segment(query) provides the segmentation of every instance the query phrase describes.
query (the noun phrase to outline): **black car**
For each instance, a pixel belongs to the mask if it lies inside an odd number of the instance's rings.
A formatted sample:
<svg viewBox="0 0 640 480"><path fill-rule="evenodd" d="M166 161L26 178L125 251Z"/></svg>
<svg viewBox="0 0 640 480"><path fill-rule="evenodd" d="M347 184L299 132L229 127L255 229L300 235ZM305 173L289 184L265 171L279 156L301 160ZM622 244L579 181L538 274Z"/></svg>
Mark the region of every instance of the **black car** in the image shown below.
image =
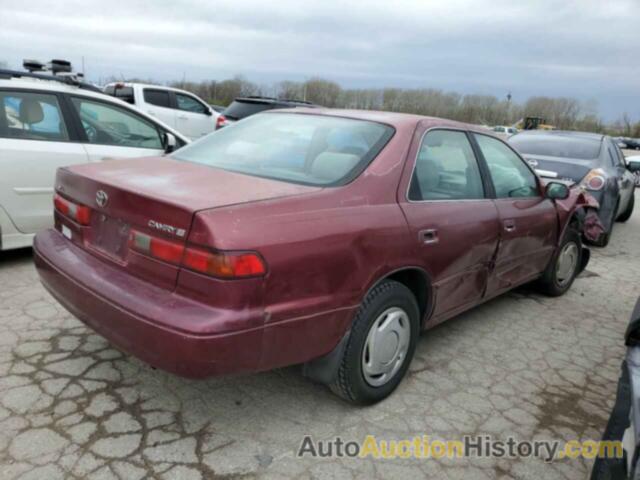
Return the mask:
<svg viewBox="0 0 640 480"><path fill-rule="evenodd" d="M508 142L517 149L536 171L542 176L582 185L600 203L599 218L605 230L595 244L603 247L608 244L615 220L623 222L629 219L634 209L634 199L635 179L632 172L636 167L627 164L621 151L614 141L606 135L579 132L534 130L519 133L509 138Z"/></svg>
<svg viewBox="0 0 640 480"><path fill-rule="evenodd" d="M237 98L225 109L217 120L216 130L247 117L266 110L302 107L312 108L319 106L309 102L298 100L282 99L278 99L270 97L255 96L241 97Z"/></svg>
<svg viewBox="0 0 640 480"><path fill-rule="evenodd" d="M640 299L634 309L625 336L625 343L627 347L626 357L622 364L621 374L618 384L616 400L602 439L604 441L619 441L623 443L623 458L596 458L592 471L591 480L640 479Z"/></svg>
<svg viewBox="0 0 640 480"><path fill-rule="evenodd" d="M640 141L637 139L627 138L623 138L620 142L625 144L625 148L630 149L639 150L640 148Z"/></svg>

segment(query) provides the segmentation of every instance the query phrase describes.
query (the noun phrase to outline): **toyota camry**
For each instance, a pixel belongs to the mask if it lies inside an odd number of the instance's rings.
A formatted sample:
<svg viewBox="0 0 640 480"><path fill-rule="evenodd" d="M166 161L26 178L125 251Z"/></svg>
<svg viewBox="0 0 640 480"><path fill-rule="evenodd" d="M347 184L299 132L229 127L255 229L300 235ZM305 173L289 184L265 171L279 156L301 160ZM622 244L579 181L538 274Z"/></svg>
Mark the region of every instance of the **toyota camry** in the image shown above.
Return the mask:
<svg viewBox="0 0 640 480"><path fill-rule="evenodd" d="M387 397L404 378L421 332L519 285L534 281L543 292L556 297L567 291L590 257L581 242L582 219L590 204L584 192L556 182L543 183L528 164L509 145L486 130L446 120L394 113L309 109L260 113L165 156L122 160L59 168L55 188L55 227L36 236L34 254L42 283L69 311L121 349L152 365L186 377L260 371L301 363L306 376L329 385L334 392L353 403L372 403Z"/></svg>

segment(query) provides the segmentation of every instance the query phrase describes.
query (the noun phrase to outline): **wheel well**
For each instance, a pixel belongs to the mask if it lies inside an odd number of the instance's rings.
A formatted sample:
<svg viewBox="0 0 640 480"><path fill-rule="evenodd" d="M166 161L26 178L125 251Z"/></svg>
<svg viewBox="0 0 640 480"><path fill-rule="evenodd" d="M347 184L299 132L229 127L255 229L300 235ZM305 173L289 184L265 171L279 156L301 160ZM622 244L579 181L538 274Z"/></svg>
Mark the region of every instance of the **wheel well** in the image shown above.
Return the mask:
<svg viewBox="0 0 640 480"><path fill-rule="evenodd" d="M431 292L431 286L426 274L422 271L418 269L404 269L393 273L386 277L385 279L393 280L401 283L411 290L417 300L420 312L420 318L423 319L428 312L430 292Z"/></svg>

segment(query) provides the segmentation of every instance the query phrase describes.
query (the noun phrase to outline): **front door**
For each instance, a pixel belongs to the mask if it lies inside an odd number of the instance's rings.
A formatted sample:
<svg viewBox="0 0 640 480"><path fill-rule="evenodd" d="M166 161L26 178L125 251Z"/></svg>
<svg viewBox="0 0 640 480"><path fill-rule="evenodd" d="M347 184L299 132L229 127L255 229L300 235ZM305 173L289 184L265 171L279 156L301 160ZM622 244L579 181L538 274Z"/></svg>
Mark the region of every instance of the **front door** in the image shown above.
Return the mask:
<svg viewBox="0 0 640 480"><path fill-rule="evenodd" d="M485 189L478 164L466 132L458 130L439 129L428 131L422 140L418 136L419 148L408 155L416 157L415 165L407 196L401 191L399 200L406 217L423 266L431 276L433 285L434 311L428 326L433 325L479 302L483 297L487 283L491 261L497 247L499 234L498 216L494 202L485 196Z"/></svg>
<svg viewBox="0 0 640 480"><path fill-rule="evenodd" d="M0 90L0 173L0 208L4 209L19 232L32 235L53 225L53 195L56 169L63 166L86 163L88 159L85 150L73 137L63 113L59 95L34 91Z"/></svg>
<svg viewBox="0 0 640 480"><path fill-rule="evenodd" d="M541 186L528 164L505 143L495 137L474 133L473 136L490 174L495 195L495 202L500 222L500 243L495 261L494 273L491 277L487 291L488 295L493 295L534 278L545 269L554 251L557 236L558 222L556 209L552 201L544 197Z"/></svg>
<svg viewBox="0 0 640 480"><path fill-rule="evenodd" d="M194 140L214 131L216 122L215 117L211 111L211 109L192 96L180 93L175 93L177 109L176 122L177 130L187 136Z"/></svg>
<svg viewBox="0 0 640 480"><path fill-rule="evenodd" d="M86 138L83 144L88 154L90 161L100 161L121 158L152 156L164 153L162 142L162 132L149 120L141 116L134 111L109 103L86 97L72 96L70 102L74 112L78 116Z"/></svg>

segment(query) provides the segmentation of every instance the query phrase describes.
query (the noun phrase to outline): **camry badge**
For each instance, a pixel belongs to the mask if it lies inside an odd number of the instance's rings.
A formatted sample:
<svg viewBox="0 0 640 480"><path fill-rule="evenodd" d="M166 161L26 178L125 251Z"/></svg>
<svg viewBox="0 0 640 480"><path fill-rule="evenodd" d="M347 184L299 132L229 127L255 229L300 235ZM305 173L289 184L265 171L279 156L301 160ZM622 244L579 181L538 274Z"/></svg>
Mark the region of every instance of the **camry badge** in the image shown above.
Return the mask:
<svg viewBox="0 0 640 480"><path fill-rule="evenodd" d="M108 197L107 193L102 190L98 190L96 193L96 201L97 205L101 207L105 207L107 205L108 201Z"/></svg>

